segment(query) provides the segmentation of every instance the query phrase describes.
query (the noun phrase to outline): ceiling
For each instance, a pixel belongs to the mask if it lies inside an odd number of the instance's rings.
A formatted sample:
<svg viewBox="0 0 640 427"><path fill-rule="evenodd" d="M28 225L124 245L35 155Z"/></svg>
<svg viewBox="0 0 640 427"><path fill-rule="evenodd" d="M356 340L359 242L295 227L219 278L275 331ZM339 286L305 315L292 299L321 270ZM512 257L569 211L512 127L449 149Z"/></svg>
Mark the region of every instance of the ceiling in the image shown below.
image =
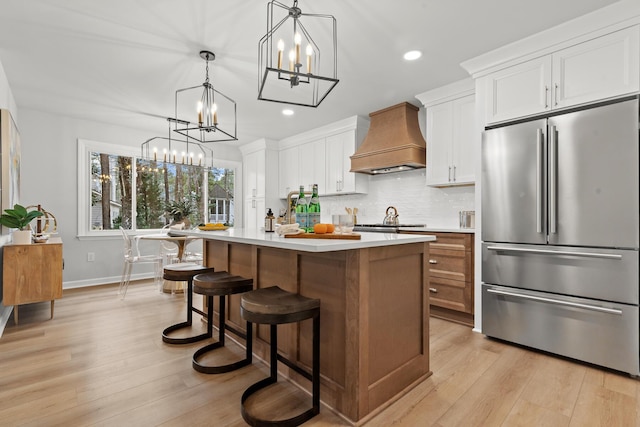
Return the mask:
<svg viewBox="0 0 640 427"><path fill-rule="evenodd" d="M149 137L166 136L168 129L166 118L173 115L175 90L201 84L204 80L204 62L197 53L205 48L217 54L209 72L214 86L237 102L239 145L264 137L276 140L357 114L362 115L405 101L419 105L414 95L468 77L459 64L463 61L615 2L611 0L359 0L298 0L303 12L335 15L338 29L338 85L318 108L294 107L295 115L286 117L281 114L283 104L257 100L258 82L257 56L259 39L266 33L267 0L2 0L0 16L0 58L19 109L32 109L149 131ZM420 49L424 56L411 63L402 59L403 52ZM291 6L294 0L281 0Z"/></svg>

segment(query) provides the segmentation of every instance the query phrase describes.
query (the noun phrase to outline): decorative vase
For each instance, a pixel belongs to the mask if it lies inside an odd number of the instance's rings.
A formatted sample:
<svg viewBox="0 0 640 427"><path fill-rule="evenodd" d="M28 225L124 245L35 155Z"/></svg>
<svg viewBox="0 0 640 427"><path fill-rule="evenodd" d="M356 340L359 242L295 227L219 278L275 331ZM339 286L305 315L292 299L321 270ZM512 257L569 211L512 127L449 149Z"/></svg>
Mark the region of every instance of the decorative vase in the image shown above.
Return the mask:
<svg viewBox="0 0 640 427"><path fill-rule="evenodd" d="M31 244L32 242L32 231L30 230L15 230L12 234L12 243L15 244Z"/></svg>

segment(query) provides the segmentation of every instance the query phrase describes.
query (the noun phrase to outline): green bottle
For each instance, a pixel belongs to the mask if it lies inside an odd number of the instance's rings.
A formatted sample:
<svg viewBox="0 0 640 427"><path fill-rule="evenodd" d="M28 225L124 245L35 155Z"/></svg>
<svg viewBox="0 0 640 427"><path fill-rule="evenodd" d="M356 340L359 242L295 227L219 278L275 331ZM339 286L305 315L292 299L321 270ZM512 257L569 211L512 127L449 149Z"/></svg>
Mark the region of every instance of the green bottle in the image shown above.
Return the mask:
<svg viewBox="0 0 640 427"><path fill-rule="evenodd" d="M308 209L307 202L304 191L304 186L300 185L300 193L297 200L296 207L296 221L298 224L300 229L306 231L308 227Z"/></svg>
<svg viewBox="0 0 640 427"><path fill-rule="evenodd" d="M313 231L315 224L319 224L321 221L320 209L320 205L318 193L318 185L314 184L312 188L312 195L309 203L308 210L308 223L309 231Z"/></svg>

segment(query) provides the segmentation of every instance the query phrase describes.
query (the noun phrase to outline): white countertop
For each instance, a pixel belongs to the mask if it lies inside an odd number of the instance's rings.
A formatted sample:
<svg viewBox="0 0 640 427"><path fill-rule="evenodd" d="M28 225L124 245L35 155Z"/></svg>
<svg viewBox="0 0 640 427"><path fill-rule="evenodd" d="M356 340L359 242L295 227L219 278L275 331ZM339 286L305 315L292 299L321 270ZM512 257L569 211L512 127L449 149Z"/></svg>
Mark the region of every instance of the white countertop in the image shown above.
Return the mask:
<svg viewBox="0 0 640 427"><path fill-rule="evenodd" d="M176 230L170 231L173 235L196 236L207 239L224 241L270 247L309 252L326 252L367 248L413 243L427 242L436 240L435 236L424 234L400 234L390 233L360 232L361 240L313 239L286 238L273 232L265 232L260 230L237 228L230 228L226 231Z"/></svg>
<svg viewBox="0 0 640 427"><path fill-rule="evenodd" d="M427 233L432 232L440 232L463 233L467 233L471 234L475 233L475 229L471 228L458 228L436 227L399 227L399 231L423 232Z"/></svg>

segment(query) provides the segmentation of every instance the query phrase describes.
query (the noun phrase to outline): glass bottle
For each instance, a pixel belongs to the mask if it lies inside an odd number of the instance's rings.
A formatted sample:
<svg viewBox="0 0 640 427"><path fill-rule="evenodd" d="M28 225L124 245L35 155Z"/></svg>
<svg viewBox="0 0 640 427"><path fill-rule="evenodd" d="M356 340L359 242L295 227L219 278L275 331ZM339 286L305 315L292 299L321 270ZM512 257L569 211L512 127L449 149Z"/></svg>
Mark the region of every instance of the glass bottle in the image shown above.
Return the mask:
<svg viewBox="0 0 640 427"><path fill-rule="evenodd" d="M320 206L318 192L318 185L314 184L312 188L312 193L308 208L308 226L311 232L314 228L314 225L320 223L321 221Z"/></svg>
<svg viewBox="0 0 640 427"><path fill-rule="evenodd" d="M307 202L304 191L304 186L300 185L300 193L297 200L296 207L296 223L298 223L300 229L306 231L308 226L308 209Z"/></svg>

